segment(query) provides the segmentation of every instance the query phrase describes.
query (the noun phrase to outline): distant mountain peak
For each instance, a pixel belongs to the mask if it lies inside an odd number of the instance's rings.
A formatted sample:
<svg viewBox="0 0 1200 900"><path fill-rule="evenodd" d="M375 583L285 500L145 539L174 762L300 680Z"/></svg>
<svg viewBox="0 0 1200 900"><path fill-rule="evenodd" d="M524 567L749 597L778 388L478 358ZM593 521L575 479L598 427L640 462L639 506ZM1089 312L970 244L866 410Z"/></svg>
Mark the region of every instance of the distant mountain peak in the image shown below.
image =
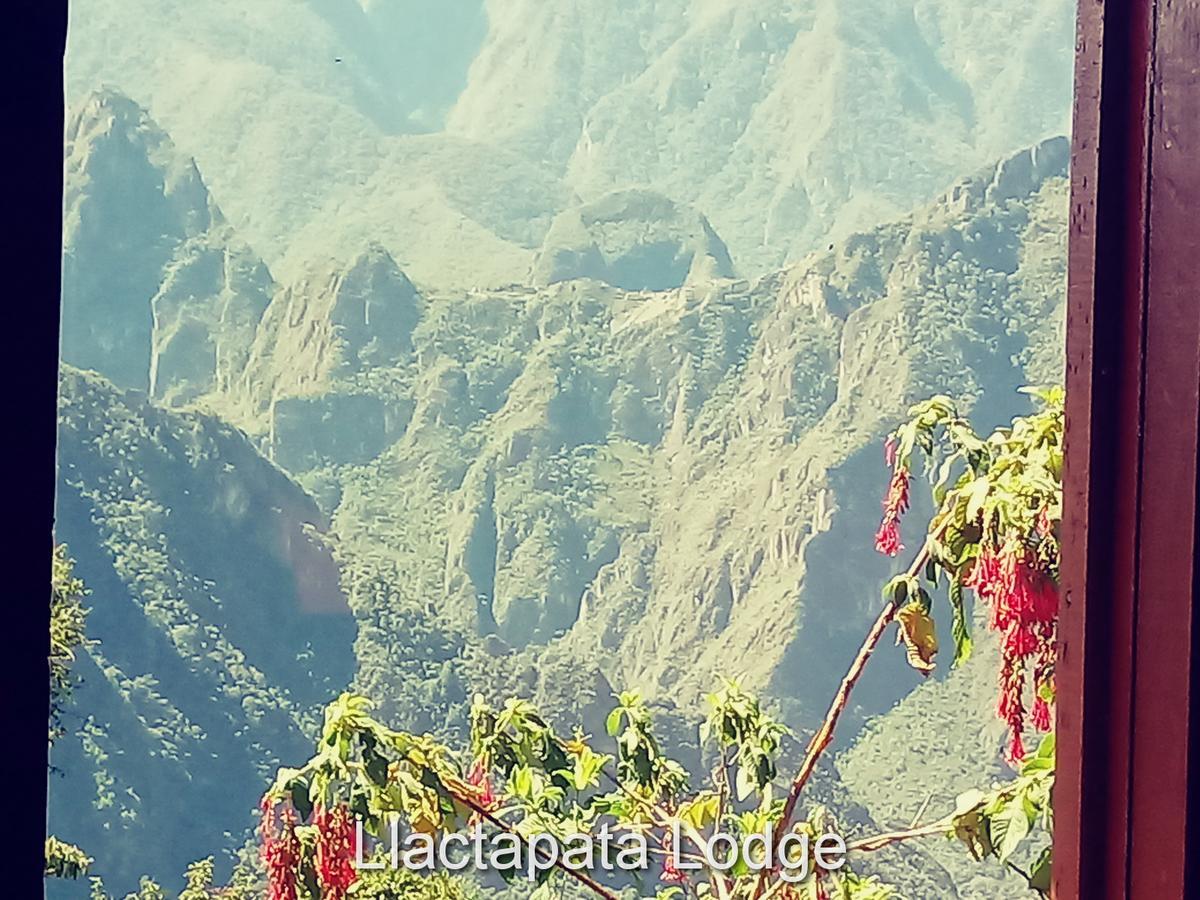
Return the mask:
<svg viewBox="0 0 1200 900"><path fill-rule="evenodd" d="M264 264L228 225L191 156L182 153L143 107L116 89L106 87L86 95L69 118L65 146L64 257L62 355L65 362L101 373L120 387L141 390L169 403L185 402L227 383L242 366L256 326L272 290L272 279Z"/></svg>
<svg viewBox="0 0 1200 900"><path fill-rule="evenodd" d="M628 188L610 192L593 201L568 209L555 218L533 265L532 282L540 286L578 278L593 278L626 290L662 290L735 275L729 251L703 214L658 192L642 188Z"/></svg>

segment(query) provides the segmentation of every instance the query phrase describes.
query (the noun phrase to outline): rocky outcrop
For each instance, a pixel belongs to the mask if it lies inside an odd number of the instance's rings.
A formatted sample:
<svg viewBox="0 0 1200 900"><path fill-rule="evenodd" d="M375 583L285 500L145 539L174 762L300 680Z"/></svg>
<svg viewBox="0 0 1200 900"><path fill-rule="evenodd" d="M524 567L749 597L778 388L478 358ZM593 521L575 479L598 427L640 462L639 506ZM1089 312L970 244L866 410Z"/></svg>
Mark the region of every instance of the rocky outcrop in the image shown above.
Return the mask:
<svg viewBox="0 0 1200 900"><path fill-rule="evenodd" d="M542 286L577 278L592 278L629 291L670 289L688 283L701 283L734 275L728 250L704 216L659 194L643 190L623 190L562 213L553 222L532 268L531 283Z"/></svg>
<svg viewBox="0 0 1200 900"><path fill-rule="evenodd" d="M386 251L376 245L368 248L345 266L312 267L307 275L277 292L264 314L238 380L224 400L236 406L255 430L265 431L271 457L295 472L330 463L363 463L380 453L406 427L413 408L411 400L368 388L369 374L403 365L412 354L412 333L420 318L422 303L419 293Z"/></svg>
<svg viewBox="0 0 1200 900"><path fill-rule="evenodd" d="M411 334L420 316L420 298L415 288L386 251L373 246L345 266L313 267L310 273L279 291L272 300L258 330L239 389L260 410L282 397L321 392L333 379L349 377L371 368L391 365L411 350Z"/></svg>
<svg viewBox="0 0 1200 900"><path fill-rule="evenodd" d="M244 364L254 330L272 291L270 273L225 221L191 158L181 153L141 107L116 91L106 90L91 94L76 110L66 129L65 170L62 355L67 363L98 372L122 387L143 390L168 403L182 402L230 383Z"/></svg>
<svg viewBox="0 0 1200 900"><path fill-rule="evenodd" d="M269 272L245 247L214 246L212 241L197 241L183 245L165 268L162 283L151 301L153 328L150 364L149 393L167 405L181 405L212 392L229 391L245 367L257 327L275 287Z"/></svg>

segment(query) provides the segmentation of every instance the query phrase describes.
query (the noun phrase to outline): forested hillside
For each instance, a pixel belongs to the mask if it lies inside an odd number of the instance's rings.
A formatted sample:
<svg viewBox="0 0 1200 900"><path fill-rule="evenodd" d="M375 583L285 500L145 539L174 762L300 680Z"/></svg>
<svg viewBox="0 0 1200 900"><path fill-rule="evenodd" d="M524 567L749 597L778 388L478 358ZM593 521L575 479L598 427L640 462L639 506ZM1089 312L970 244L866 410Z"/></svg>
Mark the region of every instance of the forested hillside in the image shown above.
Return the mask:
<svg viewBox="0 0 1200 900"><path fill-rule="evenodd" d="M470 694L531 696L564 725L578 721L599 735L613 688L637 688L652 700L676 749L695 755L695 736L683 728L718 673L738 674L801 734L815 724L879 603L879 588L899 563L872 552L885 472L879 442L915 399L948 392L985 428L1028 408L1017 387L1060 379L1067 152L1071 7L1009 1L982 10L944 2L757 2L551 3L400 0L235 4L82 0L74 4L67 136L58 530L90 591L89 637L69 735L55 745L51 828L94 855L110 889L130 889L141 872L174 879L189 861L242 845L267 772L311 743L315 709L348 685L376 699L389 723L460 740ZM825 793L850 822L892 827L998 771L1001 738L984 703L977 717L949 715L991 678L985 652L965 668L920 684L899 653L880 653L855 696ZM909 897L1001 897L1011 888L949 855L893 857ZM935 721L927 742L908 736Z"/></svg>
<svg viewBox="0 0 1200 900"><path fill-rule="evenodd" d="M263 782L285 758L310 744L317 707L352 678L354 625L339 583L339 570L322 537L327 519L289 477L260 456L236 430L209 417L163 411L136 394L123 394L102 378L64 367L61 383L56 539L66 543L89 590L88 645L73 669L82 682L62 716L66 733L53 746L50 814L52 831L101 858L99 872L113 876L113 886L135 884L140 871L170 872L220 846L237 847Z"/></svg>

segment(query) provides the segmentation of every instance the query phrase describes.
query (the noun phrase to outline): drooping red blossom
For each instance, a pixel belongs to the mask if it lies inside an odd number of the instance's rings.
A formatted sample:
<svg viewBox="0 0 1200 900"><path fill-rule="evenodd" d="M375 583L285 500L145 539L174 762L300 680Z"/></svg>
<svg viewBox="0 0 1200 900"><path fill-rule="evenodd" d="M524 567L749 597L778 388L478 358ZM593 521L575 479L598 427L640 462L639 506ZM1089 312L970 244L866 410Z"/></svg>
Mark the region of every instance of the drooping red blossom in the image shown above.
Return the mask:
<svg viewBox="0 0 1200 900"><path fill-rule="evenodd" d="M881 524L875 536L875 547L877 551L888 556L895 557L903 547L901 543L898 522L885 520Z"/></svg>
<svg viewBox="0 0 1200 900"><path fill-rule="evenodd" d="M473 797L473 803L481 810L489 813L495 810L501 805L499 796L495 792L490 774L484 760L476 759L472 764L467 773L466 779L468 783L476 788L478 792ZM474 826L485 818L480 811L473 811L468 821L469 826Z"/></svg>
<svg viewBox="0 0 1200 900"><path fill-rule="evenodd" d="M267 874L268 900L298 900L298 870L301 854L301 842L295 831L298 820L296 813L290 806L282 806L265 795L260 804L261 816L259 829L262 842L260 852Z"/></svg>
<svg viewBox="0 0 1200 900"><path fill-rule="evenodd" d="M467 774L467 782L479 790L473 801L484 810L490 812L496 809L499 805L499 798L496 796L490 775L482 760L477 759L472 764Z"/></svg>
<svg viewBox="0 0 1200 900"><path fill-rule="evenodd" d="M900 542L899 527L900 520L909 507L909 491L910 473L905 467L894 470L883 505L883 516L878 530L875 536L875 546L878 552L895 557L903 547Z"/></svg>
<svg viewBox="0 0 1200 900"><path fill-rule="evenodd" d="M1037 731L1048 731L1051 726L1051 708L1043 693L1050 693L1054 662L1056 626L1059 602L1057 585L1039 563L1036 552L1020 540L1011 537L998 547L990 543L984 544L965 582L989 607L989 626L1001 635L1002 666L1000 676L1000 695L997 712L1009 727L1010 741L1008 756L1016 764L1026 755L1022 737L1027 721L1027 708L1025 704L1026 675L1032 668L1032 684L1035 697L1031 724Z"/></svg>
<svg viewBox="0 0 1200 900"><path fill-rule="evenodd" d="M1027 750L1024 745L1022 732L1013 730L1010 734L1010 741L1008 753L1008 760L1014 765L1018 765L1025 760Z"/></svg>
<svg viewBox="0 0 1200 900"><path fill-rule="evenodd" d="M663 863L662 872L660 879L663 883L670 884L682 884L687 883L688 879L687 875L676 867L673 861L670 857L665 857Z"/></svg>
<svg viewBox="0 0 1200 900"><path fill-rule="evenodd" d="M1052 727L1050 707L1046 700L1040 696L1035 699L1033 707L1032 718L1034 728L1039 731L1044 732L1048 732Z"/></svg>
<svg viewBox="0 0 1200 900"><path fill-rule="evenodd" d="M353 815L345 804L336 804L331 810L321 805L314 812L313 823L317 830L316 855L317 878L322 890L322 900L345 900L348 890L357 878L357 871L354 865L355 853L354 843L356 831Z"/></svg>

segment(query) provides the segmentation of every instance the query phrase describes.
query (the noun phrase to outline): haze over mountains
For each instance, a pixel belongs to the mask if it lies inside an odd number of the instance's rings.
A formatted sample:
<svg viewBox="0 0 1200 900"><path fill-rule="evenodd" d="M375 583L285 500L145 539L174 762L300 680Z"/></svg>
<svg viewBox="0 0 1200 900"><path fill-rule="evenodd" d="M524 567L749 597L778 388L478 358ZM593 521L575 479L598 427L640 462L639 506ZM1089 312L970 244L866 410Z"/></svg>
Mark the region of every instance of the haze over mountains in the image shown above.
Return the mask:
<svg viewBox="0 0 1200 900"><path fill-rule="evenodd" d="M384 0L183 4L174 0L79 0L72 7L66 170L60 538L70 542L98 613L79 703L94 719L56 750L71 787L52 786L52 827L99 858L110 889L130 887L143 870L173 880L188 861L237 846L246 837L261 767L301 753L313 706L348 683L376 698L396 726L459 734L471 691L532 694L565 726L581 718L594 731L613 687L643 689L690 752L682 726L717 673L741 672L801 732L816 720L872 614L892 564L870 550L883 476L878 441L912 401L935 391L957 395L988 426L1023 409L1016 387L1060 378L1067 145L1072 4L911 2L577 2ZM954 698L990 690L986 651L965 670L919 688L898 654L880 655L859 690L843 746L866 719L885 713L841 763L841 808L886 828L998 771L992 713L950 716ZM901 885L911 897L1008 897L1002 880L919 850ZM937 724L937 747L909 748L905 730L927 713ZM188 831L160 841L181 802L194 811Z"/></svg>
<svg viewBox="0 0 1200 900"><path fill-rule="evenodd" d="M75 98L108 83L144 105L198 163L231 221L278 275L291 274L313 256L345 257L378 239L413 278L443 286L489 286L521 280L555 213L614 189L648 187L701 210L728 244L741 274L754 275L929 200L955 178L1068 127L1074 8L1068 3L845 0L660 0L632 3L615 0L505 0L432 3L427 0L313 0L191 4L176 0L78 0L73 6L68 91Z"/></svg>

